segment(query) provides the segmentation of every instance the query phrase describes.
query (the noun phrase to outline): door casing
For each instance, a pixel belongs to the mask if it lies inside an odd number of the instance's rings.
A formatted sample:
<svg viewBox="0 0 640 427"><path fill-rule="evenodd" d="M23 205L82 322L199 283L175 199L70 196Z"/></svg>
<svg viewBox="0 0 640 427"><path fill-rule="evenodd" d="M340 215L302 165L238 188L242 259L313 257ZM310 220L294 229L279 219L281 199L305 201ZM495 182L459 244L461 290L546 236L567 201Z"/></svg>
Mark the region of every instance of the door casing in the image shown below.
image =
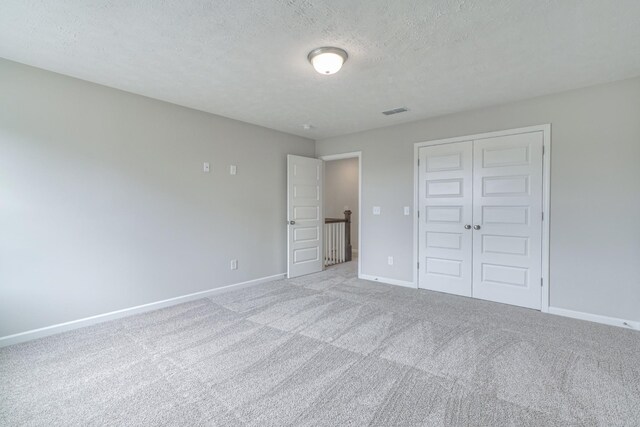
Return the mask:
<svg viewBox="0 0 640 427"><path fill-rule="evenodd" d="M414 201L413 224L413 285L417 289L419 284L418 279L418 249L419 243L418 239L419 183L419 169L418 164L420 147L439 145L473 140L540 131L543 135L543 165L542 204L543 210L542 233L542 291L541 312L549 312L549 259L550 211L550 168L551 146L551 123L533 126L483 133L414 143Z"/></svg>

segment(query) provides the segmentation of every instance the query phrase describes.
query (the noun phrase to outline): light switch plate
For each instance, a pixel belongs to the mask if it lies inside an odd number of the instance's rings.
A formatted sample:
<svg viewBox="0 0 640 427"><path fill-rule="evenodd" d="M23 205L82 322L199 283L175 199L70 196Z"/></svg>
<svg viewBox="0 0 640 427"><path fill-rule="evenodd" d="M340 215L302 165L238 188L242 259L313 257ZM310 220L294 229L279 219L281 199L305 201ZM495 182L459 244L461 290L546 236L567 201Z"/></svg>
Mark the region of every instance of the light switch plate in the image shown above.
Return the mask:
<svg viewBox="0 0 640 427"><path fill-rule="evenodd" d="M410 208L409 206L405 206L404 209L404 215L406 216L410 215Z"/></svg>
<svg viewBox="0 0 640 427"><path fill-rule="evenodd" d="M378 206L374 206L373 209L373 215L380 215L381 213L381 208Z"/></svg>
<svg viewBox="0 0 640 427"><path fill-rule="evenodd" d="M203 165L203 172L210 172L210 163L208 162L204 162Z"/></svg>
<svg viewBox="0 0 640 427"><path fill-rule="evenodd" d="M233 270L237 270L238 268L238 260L236 259L232 260L231 259L230 265L230 269Z"/></svg>
<svg viewBox="0 0 640 427"><path fill-rule="evenodd" d="M388 265L393 265L394 263L394 258L391 256L389 256L388 259Z"/></svg>
<svg viewBox="0 0 640 427"><path fill-rule="evenodd" d="M237 173L237 166L235 165L230 165L230 167L229 171L230 175L236 175Z"/></svg>

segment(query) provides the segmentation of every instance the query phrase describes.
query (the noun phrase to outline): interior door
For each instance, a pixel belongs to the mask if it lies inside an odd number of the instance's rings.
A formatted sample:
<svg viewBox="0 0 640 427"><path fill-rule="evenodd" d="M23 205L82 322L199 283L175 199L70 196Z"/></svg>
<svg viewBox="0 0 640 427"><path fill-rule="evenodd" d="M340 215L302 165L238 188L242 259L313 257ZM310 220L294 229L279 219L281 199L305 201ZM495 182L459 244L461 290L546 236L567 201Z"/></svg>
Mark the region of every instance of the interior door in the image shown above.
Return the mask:
<svg viewBox="0 0 640 427"><path fill-rule="evenodd" d="M287 276L290 278L322 271L323 267L322 249L323 210L323 177L324 169L322 160L292 155L287 155L287 170L288 184L287 188L288 258Z"/></svg>
<svg viewBox="0 0 640 427"><path fill-rule="evenodd" d="M419 287L426 289L466 296L472 296L472 200L472 165L473 141L423 147L419 151Z"/></svg>
<svg viewBox="0 0 640 427"><path fill-rule="evenodd" d="M542 290L541 286L542 234L542 180L543 132L533 132L521 134L474 140L474 173L473 208L474 212L473 251L473 297L537 309L541 308Z"/></svg>

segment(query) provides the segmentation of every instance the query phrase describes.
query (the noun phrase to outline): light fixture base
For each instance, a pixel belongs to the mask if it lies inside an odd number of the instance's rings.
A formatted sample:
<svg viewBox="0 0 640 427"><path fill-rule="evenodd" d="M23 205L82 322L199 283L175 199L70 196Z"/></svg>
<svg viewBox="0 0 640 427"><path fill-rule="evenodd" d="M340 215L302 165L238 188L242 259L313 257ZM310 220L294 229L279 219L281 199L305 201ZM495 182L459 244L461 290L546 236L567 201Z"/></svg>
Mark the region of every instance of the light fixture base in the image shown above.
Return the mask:
<svg viewBox="0 0 640 427"><path fill-rule="evenodd" d="M321 74L328 75L333 74L339 71L348 58L348 55L346 51L340 48L334 47L321 47L313 50L308 54L308 60L316 70Z"/></svg>

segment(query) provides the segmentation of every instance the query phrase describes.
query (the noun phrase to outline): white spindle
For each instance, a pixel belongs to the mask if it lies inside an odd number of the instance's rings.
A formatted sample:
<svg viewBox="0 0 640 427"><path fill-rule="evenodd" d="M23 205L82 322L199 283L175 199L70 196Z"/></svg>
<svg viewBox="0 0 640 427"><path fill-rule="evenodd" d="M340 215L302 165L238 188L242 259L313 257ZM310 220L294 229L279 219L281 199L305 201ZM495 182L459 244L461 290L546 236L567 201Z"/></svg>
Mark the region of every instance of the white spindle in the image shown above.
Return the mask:
<svg viewBox="0 0 640 427"><path fill-rule="evenodd" d="M340 224L340 235L342 239L342 241L340 244L340 250L342 253L341 261L339 262L345 262L347 257L347 253L345 245L346 243L344 231L345 232L346 223L342 222Z"/></svg>
<svg viewBox="0 0 640 427"><path fill-rule="evenodd" d="M338 246L339 252L339 262L344 262L344 223L339 223L339 237L340 235L339 242L339 248Z"/></svg>
<svg viewBox="0 0 640 427"><path fill-rule="evenodd" d="M328 265L327 254L328 249L327 230L327 224L324 224L323 231L323 236L324 236L323 240L324 244L324 264L327 265Z"/></svg>
<svg viewBox="0 0 640 427"><path fill-rule="evenodd" d="M340 223L337 223L336 226L336 263L339 263L340 261Z"/></svg>
<svg viewBox="0 0 640 427"><path fill-rule="evenodd" d="M330 255L330 263L333 264L335 263L334 257L335 237L335 229L334 224L331 224L330 231L331 250Z"/></svg>
<svg viewBox="0 0 640 427"><path fill-rule="evenodd" d="M330 232L330 224L325 224L325 232L326 252L326 264L330 266L330 260L329 256L331 248L330 235L329 230Z"/></svg>
<svg viewBox="0 0 640 427"><path fill-rule="evenodd" d="M332 245L332 224L327 224L327 236L329 245L329 249L327 255L328 260L328 264L331 265L332 263L331 257Z"/></svg>
<svg viewBox="0 0 640 427"><path fill-rule="evenodd" d="M341 222L340 225L340 262L344 262L346 257L345 244L344 232L344 228L346 224L343 222Z"/></svg>
<svg viewBox="0 0 640 427"><path fill-rule="evenodd" d="M334 265L336 263L337 263L336 253L337 239L337 228L335 222L333 225L333 252L332 257Z"/></svg>

